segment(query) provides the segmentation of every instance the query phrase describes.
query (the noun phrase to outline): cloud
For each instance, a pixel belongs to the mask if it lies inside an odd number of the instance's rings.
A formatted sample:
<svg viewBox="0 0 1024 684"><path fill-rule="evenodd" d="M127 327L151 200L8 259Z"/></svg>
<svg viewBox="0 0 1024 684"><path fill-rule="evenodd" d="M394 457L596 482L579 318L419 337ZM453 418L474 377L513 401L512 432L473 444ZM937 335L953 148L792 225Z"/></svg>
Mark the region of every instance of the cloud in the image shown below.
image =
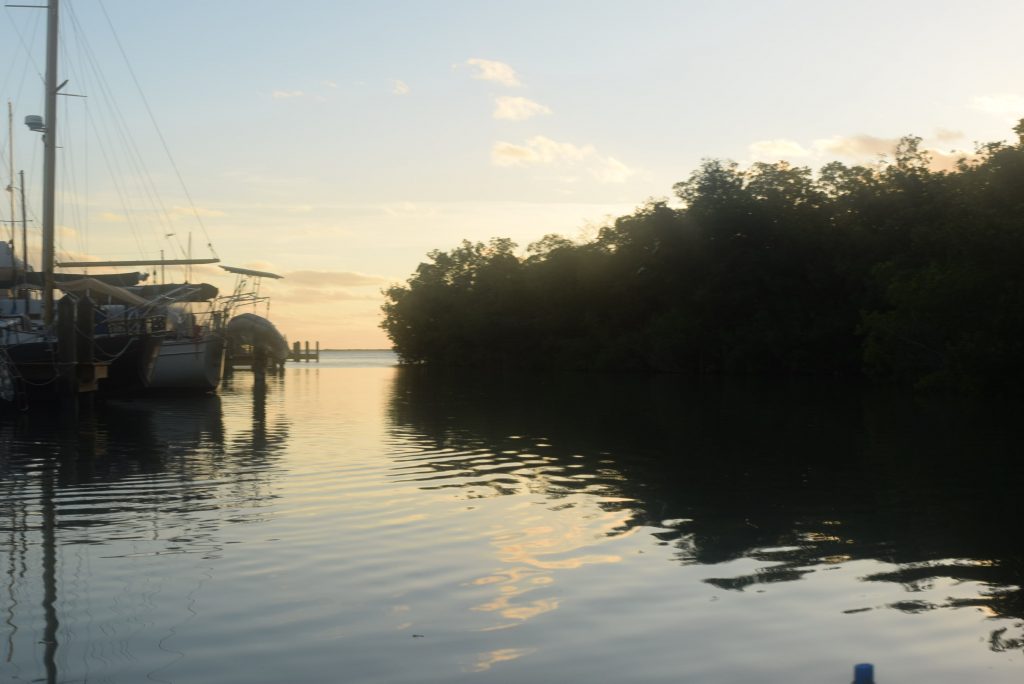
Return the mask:
<svg viewBox="0 0 1024 684"><path fill-rule="evenodd" d="M550 114L551 110L546 106L522 97L500 96L495 99L496 106L492 118L518 121L528 119L538 115Z"/></svg>
<svg viewBox="0 0 1024 684"><path fill-rule="evenodd" d="M857 163L869 163L878 162L883 156L891 158L901 140L897 138L882 138L866 135L848 136L836 136L826 139L819 139L814 142L814 149L823 156L836 156L845 157ZM930 157L929 168L934 171L950 171L955 169L959 160L975 158L975 153L953 148L938 149L935 145L924 141L919 149ZM935 141L946 142L964 137L957 131L939 130L935 137Z"/></svg>
<svg viewBox="0 0 1024 684"><path fill-rule="evenodd" d="M534 150L527 146L517 145L511 143L501 142L496 142L492 149L492 162L498 166L510 166L525 165L540 162L540 155Z"/></svg>
<svg viewBox="0 0 1024 684"><path fill-rule="evenodd" d="M550 164L558 162L579 162L587 157L596 155L594 148L590 146L579 147L569 143L560 143L544 136L535 136L522 145L503 142L496 143L492 151L492 159L497 166L512 166L538 164Z"/></svg>
<svg viewBox="0 0 1024 684"><path fill-rule="evenodd" d="M98 213L98 218L102 221L121 223L127 222L129 220L126 216L112 212L106 211Z"/></svg>
<svg viewBox="0 0 1024 684"><path fill-rule="evenodd" d="M287 91L283 91L279 90L272 93L271 97L276 100L287 99L302 97L306 94L302 91L298 90Z"/></svg>
<svg viewBox="0 0 1024 684"><path fill-rule="evenodd" d="M891 154L900 140L893 138L880 138L868 135L856 135L854 136L835 136L825 139L814 140L814 149L820 153L859 159L872 158L877 159L878 156Z"/></svg>
<svg viewBox="0 0 1024 684"><path fill-rule="evenodd" d="M1024 116L1024 95L1013 93L1000 93L977 96L971 99L971 108L978 110L1013 121L1015 121Z"/></svg>
<svg viewBox="0 0 1024 684"><path fill-rule="evenodd" d="M488 60L477 58L471 58L466 61L467 64L476 68L476 73L472 74L474 78L482 80L493 81L509 87L516 87L521 85L515 70L510 66L502 62Z"/></svg>
<svg viewBox="0 0 1024 684"><path fill-rule="evenodd" d="M884 158L892 159L900 140L899 138L883 138L864 134L848 136L837 135L828 138L816 139L809 147L790 139L779 139L756 141L749 146L752 161L788 161L799 160L803 163L821 163L838 158L857 164L877 164ZM938 129L930 142L924 141L919 148L931 158L930 169L937 171L947 171L955 169L958 161L965 158L970 159L974 157L973 153L951 147L950 142L963 139L962 132L945 129Z"/></svg>
<svg viewBox="0 0 1024 684"><path fill-rule="evenodd" d="M382 206L381 209L387 216L397 216L413 218L421 218L438 216L439 209L435 206L426 206L406 201Z"/></svg>
<svg viewBox="0 0 1024 684"><path fill-rule="evenodd" d="M946 142L965 139L964 132L941 128L936 130L934 138L939 141Z"/></svg>
<svg viewBox="0 0 1024 684"><path fill-rule="evenodd" d="M399 80L395 80L393 83L392 93L396 95L402 96L408 94L410 91L410 87L403 81Z"/></svg>
<svg viewBox="0 0 1024 684"><path fill-rule="evenodd" d="M977 154L966 151L953 149L946 152L934 149L928 149L924 151L931 157L929 168L934 171L952 171L956 170L960 160L969 160L977 158Z"/></svg>
<svg viewBox="0 0 1024 684"><path fill-rule="evenodd" d="M384 278L352 272L302 270L283 274L287 284L292 285L316 288L332 287L357 287L386 285L389 281Z"/></svg>
<svg viewBox="0 0 1024 684"><path fill-rule="evenodd" d="M338 88L338 84L334 81L330 80L325 80L320 83L325 87L333 89Z"/></svg>
<svg viewBox="0 0 1024 684"><path fill-rule="evenodd" d="M753 142L749 147L750 154L760 160L777 161L775 160L810 156L811 152L795 141L784 139L774 139Z"/></svg>
<svg viewBox="0 0 1024 684"><path fill-rule="evenodd" d="M582 166L598 181L604 183L623 183L636 172L613 157L603 157L591 146L577 146L570 143L558 142L544 136L535 136L521 145L504 142L496 142L492 149L492 163L501 167L547 165L570 166Z"/></svg>
<svg viewBox="0 0 1024 684"><path fill-rule="evenodd" d="M589 169L591 174L600 182L609 184L626 182L630 176L634 175L637 172L613 157L607 157L599 164L593 166Z"/></svg>
<svg viewBox="0 0 1024 684"><path fill-rule="evenodd" d="M383 298L379 293L365 294L355 294L342 289L298 288L275 291L272 298L274 302L288 302L292 304L320 304L326 302L357 301L379 301Z"/></svg>
<svg viewBox="0 0 1024 684"><path fill-rule="evenodd" d="M173 216L198 216L203 218L212 217L222 217L226 215L224 211L213 209L209 209L201 207L189 207L173 206L169 213Z"/></svg>

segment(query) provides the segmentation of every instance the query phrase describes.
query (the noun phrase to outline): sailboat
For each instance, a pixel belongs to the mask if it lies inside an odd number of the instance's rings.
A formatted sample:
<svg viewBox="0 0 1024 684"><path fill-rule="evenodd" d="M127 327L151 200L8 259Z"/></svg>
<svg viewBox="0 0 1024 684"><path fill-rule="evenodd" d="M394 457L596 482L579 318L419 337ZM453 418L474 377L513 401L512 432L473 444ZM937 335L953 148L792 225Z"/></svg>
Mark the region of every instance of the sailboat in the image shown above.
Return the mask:
<svg viewBox="0 0 1024 684"><path fill-rule="evenodd" d="M219 292L217 288L207 283L181 284L134 285L123 288L122 298L129 297L133 307L129 311L158 320L161 333L154 360L145 377L131 389L142 391L171 390L210 392L216 389L222 377L226 342L223 334L224 316L217 305ZM60 262L58 266L92 267L101 266L191 265L217 263L220 259L190 258L181 260L98 262ZM117 297L110 297L104 300L106 310L114 310L118 301Z"/></svg>
<svg viewBox="0 0 1024 684"><path fill-rule="evenodd" d="M220 258L196 259L188 259L160 260L55 262L54 248L54 199L56 156L56 97L67 82L57 84L57 52L59 0L48 0L47 8L46 115L25 117L29 129L43 134L44 152L42 271L32 272L24 255L19 263L12 250L8 259L11 278L10 305L5 309L2 296L4 255L0 252L0 397L26 392L31 388L72 384L75 390L184 390L213 391L220 385L227 349L245 349L269 364L283 365L287 355L287 341L267 319L253 314L234 315L239 306L265 300L257 295L260 278L280 278L277 274L223 266L253 288L249 291L238 284L231 296L219 297L216 288L207 284L155 285L141 284L146 276L140 273L82 277L55 272L55 268L139 267L212 264ZM16 305L17 293L30 287L41 288L41 296ZM56 309L61 308L69 339L61 339ZM63 291L62 307L55 306L54 289ZM81 314L71 322L72 310Z"/></svg>
<svg viewBox="0 0 1024 684"><path fill-rule="evenodd" d="M147 390L212 391L218 387L223 376L226 363L232 363L245 355L253 367L282 367L287 358L288 348L287 340L267 318L250 312L238 313L239 309L267 302L268 298L260 295L259 289L262 278L281 279L280 275L271 272L221 265L221 269L237 276L232 294L217 297L217 289L208 284L190 285L139 286L127 289L144 295L159 293L152 301L154 305L162 307L167 319L167 333L162 339L152 373L146 384ZM204 303L200 310L189 305Z"/></svg>
<svg viewBox="0 0 1024 684"><path fill-rule="evenodd" d="M59 0L49 0L47 7L47 27L45 89L45 117L34 115L25 118L29 129L41 133L44 145L42 216L42 270L38 274L30 268L26 253L18 260L10 243L0 251L0 284L0 362L0 400L6 403L19 403L39 398L72 398L80 392L96 390L101 380L109 387L144 385L152 370L163 332L160 319L141 307L121 285L139 283L144 275L81 277L69 274L55 274L55 195L57 132L57 94L64 85L57 83ZM96 300L102 296L119 303L96 306ZM57 288L65 293L58 303L53 296ZM35 288L42 288L38 298L32 294Z"/></svg>

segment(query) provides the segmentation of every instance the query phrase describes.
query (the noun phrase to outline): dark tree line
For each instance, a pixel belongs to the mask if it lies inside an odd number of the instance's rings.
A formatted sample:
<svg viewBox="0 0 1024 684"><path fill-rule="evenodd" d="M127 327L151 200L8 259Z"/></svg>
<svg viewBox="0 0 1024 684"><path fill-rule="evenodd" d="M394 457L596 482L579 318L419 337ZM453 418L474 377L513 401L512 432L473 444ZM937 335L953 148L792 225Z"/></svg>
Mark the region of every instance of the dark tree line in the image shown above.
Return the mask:
<svg viewBox="0 0 1024 684"><path fill-rule="evenodd" d="M903 138L891 159L872 167L829 163L815 174L807 167L759 163L744 171L734 163L711 159L673 188L685 208L654 200L602 229L595 239L582 245L553 234L529 246L522 257L509 239L463 244L447 252L434 250L406 283L386 289L383 326L403 362L445 365L646 370L710 374L859 374L929 386L965 388L1019 387L1024 377L1024 119L1017 144L990 143L953 171L933 171L917 137Z"/></svg>

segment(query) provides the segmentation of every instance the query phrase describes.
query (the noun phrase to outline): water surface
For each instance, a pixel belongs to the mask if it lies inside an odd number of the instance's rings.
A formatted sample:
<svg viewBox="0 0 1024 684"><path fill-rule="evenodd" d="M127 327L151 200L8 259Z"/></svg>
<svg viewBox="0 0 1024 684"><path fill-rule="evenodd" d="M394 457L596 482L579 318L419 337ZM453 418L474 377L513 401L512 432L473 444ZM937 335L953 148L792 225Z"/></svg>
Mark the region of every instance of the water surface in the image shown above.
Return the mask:
<svg viewBox="0 0 1024 684"><path fill-rule="evenodd" d="M848 682L853 662L873 661L886 682L1018 682L1022 676L1024 547L1021 538L1019 406L917 398L826 383L691 383L672 377L450 373L393 367L393 356L372 352L324 353L321 363L295 363L263 384L240 372L215 397L108 401L72 425L46 412L0 417L0 678L4 681L191 682Z"/></svg>

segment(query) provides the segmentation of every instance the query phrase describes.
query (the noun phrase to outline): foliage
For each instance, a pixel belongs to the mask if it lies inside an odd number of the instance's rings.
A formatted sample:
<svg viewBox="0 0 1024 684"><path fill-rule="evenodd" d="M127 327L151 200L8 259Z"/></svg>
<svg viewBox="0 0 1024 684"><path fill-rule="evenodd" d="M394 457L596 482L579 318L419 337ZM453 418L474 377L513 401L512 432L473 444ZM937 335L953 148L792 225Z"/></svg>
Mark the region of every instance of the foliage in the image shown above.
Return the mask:
<svg viewBox="0 0 1024 684"><path fill-rule="evenodd" d="M404 362L476 366L585 368L757 374L839 373L898 379L919 385L985 389L998 386L1019 386L1024 375L1024 129L1022 119L1018 144L990 143L952 172L933 171L917 137L902 138L892 159L871 167L829 163L817 172L785 163L758 163L745 170L730 161L708 160L673 188L683 208L655 199L604 227L593 241L578 244L558 235L546 235L519 256L511 240L466 243L448 252L433 251L406 283L386 289L383 326Z"/></svg>

